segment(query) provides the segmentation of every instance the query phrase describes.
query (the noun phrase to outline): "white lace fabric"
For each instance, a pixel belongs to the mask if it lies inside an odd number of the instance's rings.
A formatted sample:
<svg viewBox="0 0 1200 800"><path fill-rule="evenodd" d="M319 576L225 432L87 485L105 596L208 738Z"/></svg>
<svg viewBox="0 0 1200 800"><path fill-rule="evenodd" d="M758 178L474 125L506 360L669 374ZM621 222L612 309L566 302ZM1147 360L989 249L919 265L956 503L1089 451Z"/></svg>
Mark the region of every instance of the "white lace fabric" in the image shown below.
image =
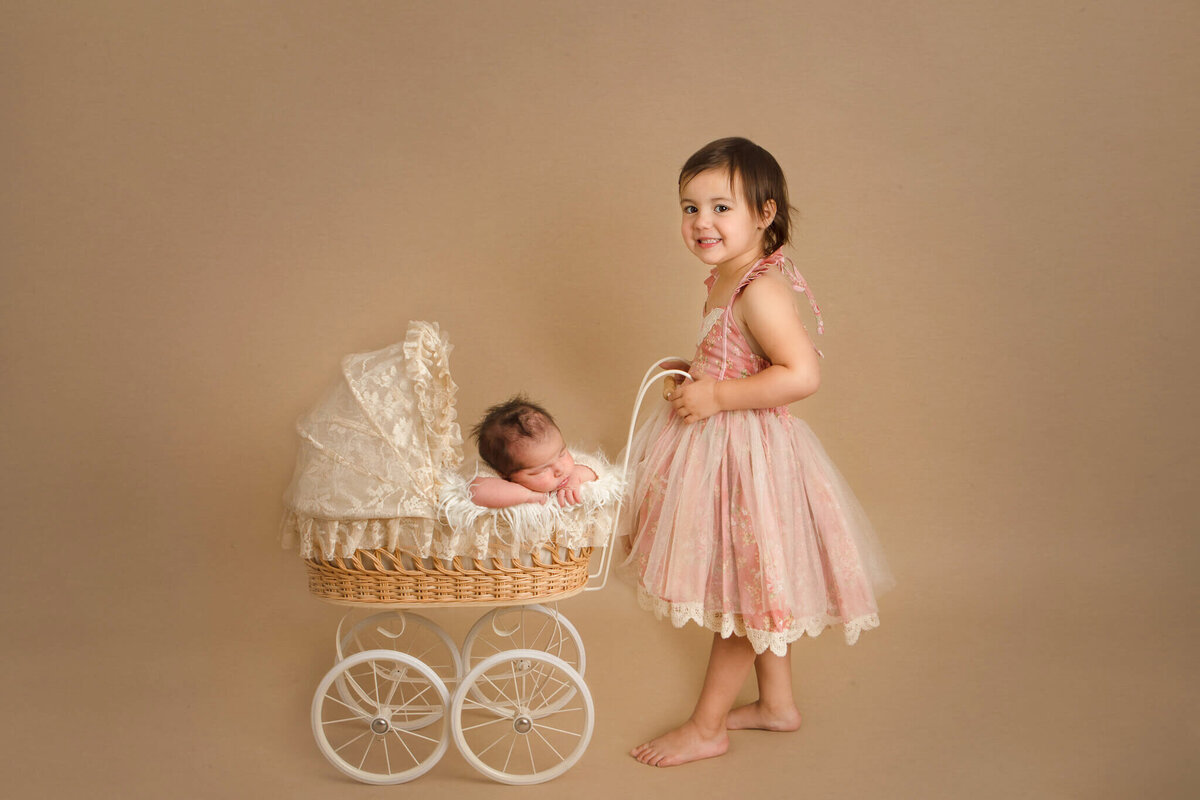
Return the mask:
<svg viewBox="0 0 1200 800"><path fill-rule="evenodd" d="M581 502L573 506L561 506L553 494L544 504L528 503L501 509L487 509L472 503L469 487L472 478L456 473L443 476L441 509L451 531L435 543L435 550L444 549L445 553L516 557L535 548L549 547L553 543L572 550L584 547L606 545L616 522L616 513L624 487L619 472L600 453L585 453L571 450L575 461L592 469L598 478L580 485ZM485 465L477 467L477 475L495 475ZM439 550L438 557L446 557Z"/></svg>
<svg viewBox="0 0 1200 800"><path fill-rule="evenodd" d="M450 342L435 322L411 321L404 341L377 351L344 357L341 379L296 426L301 440L293 479L284 497L286 510L280 526L283 547L298 547L302 557L331 559L351 555L355 549L405 550L423 558L518 556L557 541L559 547L574 548L605 544L623 488L620 473L599 455L577 454L578 461L594 469L600 479L582 485L583 503L564 509L552 500L545 505L527 504L507 509L485 509L470 502L469 479L461 475L463 441L454 406L457 388L449 371Z"/></svg>
<svg viewBox="0 0 1200 800"><path fill-rule="evenodd" d="M788 645L806 634L813 638L830 626L842 625L846 643L852 645L856 643L862 631L877 628L880 623L878 614L870 614L850 621L826 614L795 620L787 630L779 631L756 630L746 626L742 615L706 610L704 603L674 603L654 596L639 586L638 601L641 609L653 612L659 620L669 620L674 627L681 628L689 622L693 622L726 638L735 635L747 637L757 655L769 650L775 655L786 656Z"/></svg>

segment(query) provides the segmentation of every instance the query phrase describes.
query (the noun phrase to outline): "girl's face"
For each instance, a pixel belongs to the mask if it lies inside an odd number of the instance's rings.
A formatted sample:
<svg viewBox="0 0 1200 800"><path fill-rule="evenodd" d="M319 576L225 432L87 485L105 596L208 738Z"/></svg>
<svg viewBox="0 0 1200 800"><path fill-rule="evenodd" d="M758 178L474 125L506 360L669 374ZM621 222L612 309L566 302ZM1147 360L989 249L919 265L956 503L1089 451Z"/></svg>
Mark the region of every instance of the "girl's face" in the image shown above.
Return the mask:
<svg viewBox="0 0 1200 800"><path fill-rule="evenodd" d="M682 217L681 233L688 248L704 263L722 270L746 268L763 256L764 231L774 216L774 202L770 200L764 213L750 208L743 195L740 180L732 181L726 169L711 169L699 173L680 188L680 202Z"/></svg>
<svg viewBox="0 0 1200 800"><path fill-rule="evenodd" d="M569 477L574 465L573 459L566 447L560 431L552 426L541 439L534 441L523 441L515 445L512 455L520 467L510 474L507 479L536 492L550 492L560 487Z"/></svg>

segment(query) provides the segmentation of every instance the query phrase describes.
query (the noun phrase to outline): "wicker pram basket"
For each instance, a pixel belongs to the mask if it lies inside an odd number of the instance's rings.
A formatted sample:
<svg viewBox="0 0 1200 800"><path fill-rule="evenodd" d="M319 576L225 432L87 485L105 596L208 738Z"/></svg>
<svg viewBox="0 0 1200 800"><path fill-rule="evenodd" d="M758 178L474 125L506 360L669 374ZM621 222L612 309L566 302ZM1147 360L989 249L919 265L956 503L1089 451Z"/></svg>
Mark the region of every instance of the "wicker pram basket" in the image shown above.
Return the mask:
<svg viewBox="0 0 1200 800"><path fill-rule="evenodd" d="M457 388L449 373L450 342L434 322L410 322L405 340L382 350L343 358L341 379L297 425L301 446L294 477L285 499L287 510L281 529L284 546L298 545L306 564L310 593L340 604L432 606L466 604L515 604L567 597L585 588L593 544L604 544L614 528L622 488L619 473L600 457L581 454L601 478L583 487L585 502L567 510L554 503L499 510L482 509L471 504L467 479L458 472L463 460L461 434L454 407Z"/></svg>
<svg viewBox="0 0 1200 800"><path fill-rule="evenodd" d="M438 559L422 559L410 553L383 549L355 550L350 557L330 559L306 558L309 591L317 597L340 604L395 604L430 607L457 605L502 605L556 601L581 592L588 583L588 566L593 547L571 551L550 549L530 553L528 565L521 560L496 558L477 560L455 556L448 564Z"/></svg>
<svg viewBox="0 0 1200 800"><path fill-rule="evenodd" d="M464 759L484 776L503 783L527 785L555 779L582 758L592 735L596 710L585 679L586 651L578 631L552 601L604 587L612 561L612 540L620 514L623 470L593 468L598 478L581 486L582 502L569 511L552 502L489 511L474 505L457 470L462 460L460 432L453 412L454 384L448 372L449 343L434 324L414 321L403 344L342 360L343 381L297 426L302 442L282 527L284 546L298 545L306 566L309 591L324 601L368 610L365 617L354 622L350 611L338 626L335 663L318 683L311 707L312 729L319 751L341 773L366 784L396 784L414 780L435 766L452 740ZM433 620L412 610L443 606L490 606L463 637L461 646ZM632 419L652 381L656 364L642 381ZM604 547L593 572L588 565L597 547Z"/></svg>

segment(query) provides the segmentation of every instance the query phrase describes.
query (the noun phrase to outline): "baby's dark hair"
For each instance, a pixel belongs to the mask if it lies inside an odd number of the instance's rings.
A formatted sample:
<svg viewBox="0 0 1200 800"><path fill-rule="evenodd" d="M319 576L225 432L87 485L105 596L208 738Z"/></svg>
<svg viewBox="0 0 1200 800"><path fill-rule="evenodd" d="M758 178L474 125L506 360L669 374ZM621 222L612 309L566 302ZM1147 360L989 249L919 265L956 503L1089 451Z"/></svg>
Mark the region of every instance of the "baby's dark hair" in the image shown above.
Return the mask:
<svg viewBox="0 0 1200 800"><path fill-rule="evenodd" d="M510 454L512 447L516 442L524 440L539 441L548 431L558 428L553 418L543 407L531 402L525 395L518 395L487 409L482 420L472 430L472 435L477 441L478 451L482 460L505 477L518 469L518 465Z"/></svg>
<svg viewBox="0 0 1200 800"><path fill-rule="evenodd" d="M729 173L731 184L740 179L743 193L752 211L760 214L768 200L774 200L776 207L775 217L764 233L764 255L768 255L788 243L790 238L792 208L789 203L785 177L776 159L765 149L744 138L731 137L711 141L687 159L679 174L679 189L700 173L710 169L725 169Z"/></svg>

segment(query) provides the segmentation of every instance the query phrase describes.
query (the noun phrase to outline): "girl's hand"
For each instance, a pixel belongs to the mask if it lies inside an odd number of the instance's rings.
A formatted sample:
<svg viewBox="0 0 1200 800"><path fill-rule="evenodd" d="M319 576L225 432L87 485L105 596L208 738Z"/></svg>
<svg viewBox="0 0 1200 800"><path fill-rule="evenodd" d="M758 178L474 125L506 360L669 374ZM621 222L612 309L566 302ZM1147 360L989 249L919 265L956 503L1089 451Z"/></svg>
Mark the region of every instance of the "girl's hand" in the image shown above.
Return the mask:
<svg viewBox="0 0 1200 800"><path fill-rule="evenodd" d="M668 375L664 378L663 387L663 396L664 400L670 400L671 393L685 380L677 375ZM660 368L664 370L673 370L688 371L690 368L690 363L682 360L672 360L660 365Z"/></svg>
<svg viewBox="0 0 1200 800"><path fill-rule="evenodd" d="M709 417L722 410L716 398L716 388L719 382L711 377L705 376L678 387L671 394L670 400L677 415L688 425Z"/></svg>

